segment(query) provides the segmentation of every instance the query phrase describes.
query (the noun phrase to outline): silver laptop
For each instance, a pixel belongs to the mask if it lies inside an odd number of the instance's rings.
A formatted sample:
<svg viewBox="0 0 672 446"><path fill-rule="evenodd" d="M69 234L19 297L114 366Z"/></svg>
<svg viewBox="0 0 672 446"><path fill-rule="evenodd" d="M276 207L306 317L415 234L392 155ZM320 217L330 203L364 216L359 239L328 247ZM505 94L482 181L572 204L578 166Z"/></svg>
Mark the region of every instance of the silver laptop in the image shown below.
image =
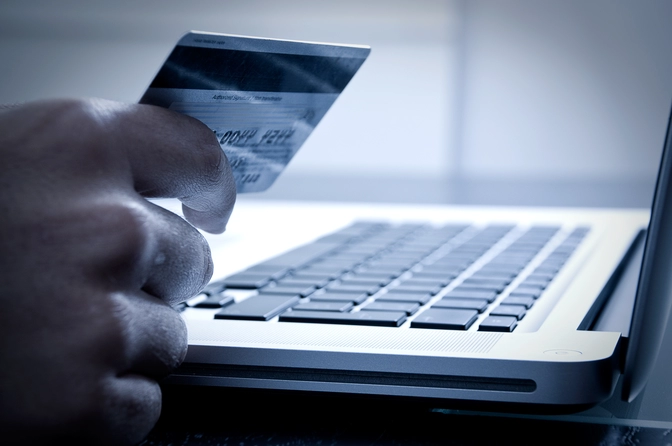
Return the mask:
<svg viewBox="0 0 672 446"><path fill-rule="evenodd" d="M641 392L658 351L671 306L670 261L672 250L671 131L669 125L652 210L639 210L487 207L288 202L239 199L225 235L208 237L216 266L212 282L203 292L179 307L189 331L189 350L184 364L164 382L170 385L207 386L432 399L448 404L566 412L584 409L611 398L620 380L619 397L630 402Z"/></svg>

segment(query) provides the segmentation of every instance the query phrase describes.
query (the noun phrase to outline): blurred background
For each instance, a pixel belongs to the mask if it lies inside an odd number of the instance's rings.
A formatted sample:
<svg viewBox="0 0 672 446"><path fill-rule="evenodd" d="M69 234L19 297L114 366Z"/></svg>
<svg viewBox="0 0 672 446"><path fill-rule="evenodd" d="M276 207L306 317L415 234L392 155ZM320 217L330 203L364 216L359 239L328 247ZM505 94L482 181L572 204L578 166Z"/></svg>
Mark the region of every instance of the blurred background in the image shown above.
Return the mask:
<svg viewBox="0 0 672 446"><path fill-rule="evenodd" d="M136 0L3 0L0 4L0 102L17 102L49 97L94 96L136 103L179 37L189 29L266 37L371 45L371 56L274 186L268 191L244 199L297 199L536 205L621 206L649 207L672 98L672 3L668 0L623 1L617 0L372 0L317 1L313 0L146 1Z"/></svg>

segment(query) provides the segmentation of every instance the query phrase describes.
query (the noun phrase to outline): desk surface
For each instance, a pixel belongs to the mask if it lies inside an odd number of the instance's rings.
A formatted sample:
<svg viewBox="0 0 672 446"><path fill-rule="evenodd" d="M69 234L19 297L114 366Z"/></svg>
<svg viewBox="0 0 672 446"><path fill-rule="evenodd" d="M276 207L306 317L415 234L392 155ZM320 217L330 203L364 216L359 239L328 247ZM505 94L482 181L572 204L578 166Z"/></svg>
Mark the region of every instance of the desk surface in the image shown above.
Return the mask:
<svg viewBox="0 0 672 446"><path fill-rule="evenodd" d="M519 445L543 443L546 438L555 440L555 444L586 444L670 445L672 438L672 422L660 422L613 419L599 416L589 417L581 415L548 417L538 416L495 415L462 412L398 402L388 402L304 396L245 394L210 389L206 391L168 392L162 420L142 445L313 445L317 444L338 445L380 444L413 445L453 444L462 445Z"/></svg>
<svg viewBox="0 0 672 446"><path fill-rule="evenodd" d="M453 408L406 401L343 398L334 396L232 391L228 389L203 388L199 389L164 388L164 409L159 423L142 445L307 445L312 444L347 445L371 444L424 445L451 443L461 445L500 444L504 445L538 444L542 438L553 439L557 443L608 444L672 445L672 391L669 375L672 370L672 319L668 326L656 367L643 394L637 401L629 405L620 404L615 410L614 401L579 414L548 416L460 411ZM648 207L654 183L618 184L585 183L580 185L546 184L537 185L521 184L471 186L467 183L446 183L417 182L406 184L392 180L370 188L362 195L342 190L339 179L324 182L322 188L310 187L312 179L298 179L280 184L279 191L270 191L259 198L308 199L351 199L357 201L392 201L397 191L405 191L395 197L404 202L533 205L546 204L568 206ZM470 194L457 194L458 190L471 190Z"/></svg>

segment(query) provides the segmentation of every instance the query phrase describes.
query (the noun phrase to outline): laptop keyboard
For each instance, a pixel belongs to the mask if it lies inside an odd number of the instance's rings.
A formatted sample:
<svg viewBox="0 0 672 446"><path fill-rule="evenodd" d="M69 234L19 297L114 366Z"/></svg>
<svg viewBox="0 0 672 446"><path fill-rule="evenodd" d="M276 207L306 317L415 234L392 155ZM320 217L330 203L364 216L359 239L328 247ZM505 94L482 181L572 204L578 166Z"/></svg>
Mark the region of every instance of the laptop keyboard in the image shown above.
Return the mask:
<svg viewBox="0 0 672 446"><path fill-rule="evenodd" d="M495 225L480 227L469 225L449 225L438 227L420 224L394 225L376 222L357 222L345 228L208 285L201 294L187 302L186 306L197 308L220 308L214 319L239 319L277 322L337 324L443 329L511 332L543 295L544 291L588 232L583 226L567 232L553 226L534 226L523 228L512 225ZM242 290L249 292L245 299L235 298Z"/></svg>

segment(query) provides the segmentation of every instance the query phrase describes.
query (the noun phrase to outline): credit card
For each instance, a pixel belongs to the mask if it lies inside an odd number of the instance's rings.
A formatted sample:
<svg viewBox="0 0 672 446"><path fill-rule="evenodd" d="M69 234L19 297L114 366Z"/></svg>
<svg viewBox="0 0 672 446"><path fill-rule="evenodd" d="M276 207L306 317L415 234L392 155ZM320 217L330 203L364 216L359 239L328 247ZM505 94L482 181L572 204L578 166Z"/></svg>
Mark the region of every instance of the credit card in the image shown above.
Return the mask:
<svg viewBox="0 0 672 446"><path fill-rule="evenodd" d="M371 48L363 46L317 43L217 34L191 31L181 38L142 97L140 103L161 106L200 120L214 132L230 163L239 193L263 191L270 187L287 165L367 58Z"/></svg>

